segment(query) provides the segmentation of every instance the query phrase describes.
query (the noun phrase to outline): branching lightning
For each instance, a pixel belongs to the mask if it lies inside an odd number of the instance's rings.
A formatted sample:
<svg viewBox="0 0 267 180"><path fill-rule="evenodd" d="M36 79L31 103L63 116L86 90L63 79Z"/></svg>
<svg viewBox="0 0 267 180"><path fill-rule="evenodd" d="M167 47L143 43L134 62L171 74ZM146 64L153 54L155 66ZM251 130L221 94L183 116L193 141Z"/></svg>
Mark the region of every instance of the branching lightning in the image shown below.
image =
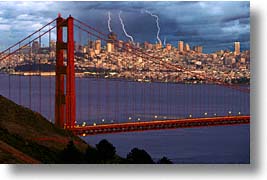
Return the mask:
<svg viewBox="0 0 267 180"><path fill-rule="evenodd" d="M112 13L108 12L108 26L109 32L112 32L111 25L110 27L111 18L111 14Z"/></svg>
<svg viewBox="0 0 267 180"><path fill-rule="evenodd" d="M132 42L134 42L134 40L132 36L131 36L126 32L124 23L121 17L121 13L122 13L120 10L119 14L120 24L121 22L122 28L126 36L131 39Z"/></svg>
<svg viewBox="0 0 267 180"><path fill-rule="evenodd" d="M160 44L162 44L162 42L160 38L159 37L160 30L159 21L159 17L156 15L147 10L145 10L145 12L151 15L151 16L156 18L156 22L158 30L157 33L157 39Z"/></svg>

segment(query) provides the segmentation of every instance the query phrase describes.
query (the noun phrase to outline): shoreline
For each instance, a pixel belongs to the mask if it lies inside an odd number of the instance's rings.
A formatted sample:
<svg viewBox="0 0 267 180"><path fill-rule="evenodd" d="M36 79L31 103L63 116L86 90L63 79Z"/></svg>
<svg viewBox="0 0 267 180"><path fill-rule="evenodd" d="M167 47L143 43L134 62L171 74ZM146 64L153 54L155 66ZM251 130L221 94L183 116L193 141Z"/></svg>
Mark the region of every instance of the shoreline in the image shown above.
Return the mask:
<svg viewBox="0 0 267 180"><path fill-rule="evenodd" d="M155 81L139 79L129 78L120 77L122 78L116 78L101 76L95 75L97 74L91 75L87 73L75 73L75 78L79 78L104 79L108 79L114 81L124 81L131 82L150 83L155 83L174 84L190 84L199 85L203 84L208 85L220 85L222 84L211 83L207 83L209 82L194 80L196 81L187 81L181 82L183 81L178 82L164 81ZM14 76L33 76L50 77L54 77L56 76L56 72L11 72L13 73L0 72L0 74L2 74ZM225 84L232 85L246 85L250 86L250 83L227 83Z"/></svg>

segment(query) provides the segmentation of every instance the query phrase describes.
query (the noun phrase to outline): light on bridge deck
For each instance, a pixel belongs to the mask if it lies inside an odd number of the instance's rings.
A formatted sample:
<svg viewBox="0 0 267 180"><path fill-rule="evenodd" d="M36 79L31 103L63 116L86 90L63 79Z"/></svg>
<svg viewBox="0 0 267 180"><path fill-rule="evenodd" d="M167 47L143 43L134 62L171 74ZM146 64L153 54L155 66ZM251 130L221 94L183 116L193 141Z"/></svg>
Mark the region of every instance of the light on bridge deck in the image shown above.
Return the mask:
<svg viewBox="0 0 267 180"><path fill-rule="evenodd" d="M214 112L214 116L217 116L216 112L215 114Z"/></svg>
<svg viewBox="0 0 267 180"><path fill-rule="evenodd" d="M104 120L106 119L102 119L102 122L106 121Z"/></svg>
<svg viewBox="0 0 267 180"><path fill-rule="evenodd" d="M136 120L140 121L142 119L139 118Z"/></svg>
<svg viewBox="0 0 267 180"><path fill-rule="evenodd" d="M231 114L233 112L229 111L228 114Z"/></svg>
<svg viewBox="0 0 267 180"><path fill-rule="evenodd" d="M131 120L133 118L130 117L127 119Z"/></svg>
<svg viewBox="0 0 267 180"><path fill-rule="evenodd" d="M241 112L238 112L238 115L241 115Z"/></svg>
<svg viewBox="0 0 267 180"><path fill-rule="evenodd" d="M157 118L159 116L156 115L153 117Z"/></svg>
<svg viewBox="0 0 267 180"><path fill-rule="evenodd" d="M192 114L190 114L189 116L191 119L192 115Z"/></svg>
<svg viewBox="0 0 267 180"><path fill-rule="evenodd" d="M96 126L96 123L93 123L93 126Z"/></svg>
<svg viewBox="0 0 267 180"><path fill-rule="evenodd" d="M203 114L206 116L209 114L206 112Z"/></svg>
<svg viewBox="0 0 267 180"><path fill-rule="evenodd" d="M86 122L83 122L82 124L83 128L86 124Z"/></svg>

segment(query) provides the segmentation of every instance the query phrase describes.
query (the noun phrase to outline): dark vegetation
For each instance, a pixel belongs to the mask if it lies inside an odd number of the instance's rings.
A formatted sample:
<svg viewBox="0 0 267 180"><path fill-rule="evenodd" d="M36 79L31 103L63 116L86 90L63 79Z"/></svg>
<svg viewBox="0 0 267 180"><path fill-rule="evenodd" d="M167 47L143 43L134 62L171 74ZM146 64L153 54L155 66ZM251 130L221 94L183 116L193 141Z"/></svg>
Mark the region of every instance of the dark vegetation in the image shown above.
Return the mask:
<svg viewBox="0 0 267 180"><path fill-rule="evenodd" d="M155 163L150 156L145 150L134 148L129 152L126 158L119 157L116 153L116 148L111 143L106 140L102 140L93 148L77 136L74 135L70 132L56 127L38 113L34 112L27 108L18 105L0 95L0 140L24 154L42 163L77 164L87 163L92 164L153 164ZM25 163L21 159L17 159L9 152L5 152L0 148L0 163ZM156 163L164 164L168 164L172 162L165 157L164 157ZM40 140L40 138L44 138L48 137L52 140ZM56 140L65 140L60 142Z"/></svg>
<svg viewBox="0 0 267 180"><path fill-rule="evenodd" d="M155 164L155 163L151 157L146 151L142 149L134 148L129 152L126 158L122 158L116 155L116 148L109 142L105 139L102 139L97 145L96 143L96 148L88 146L85 153L80 152L75 146L73 142L71 141L70 141L65 149L60 153L60 158L61 156L62 163L69 163L74 164L72 163L80 164L84 163L93 164ZM168 158L164 157L157 162L159 164L172 164L172 163Z"/></svg>

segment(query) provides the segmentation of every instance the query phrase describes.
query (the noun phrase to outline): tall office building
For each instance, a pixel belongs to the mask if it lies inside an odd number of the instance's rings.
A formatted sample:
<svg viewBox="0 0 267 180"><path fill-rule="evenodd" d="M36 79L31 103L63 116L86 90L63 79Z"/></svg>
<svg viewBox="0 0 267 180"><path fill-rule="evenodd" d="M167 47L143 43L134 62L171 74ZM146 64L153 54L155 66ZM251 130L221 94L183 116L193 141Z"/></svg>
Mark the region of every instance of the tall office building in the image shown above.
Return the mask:
<svg viewBox="0 0 267 180"><path fill-rule="evenodd" d="M107 44L107 52L110 52L108 53L113 52L113 44L109 42Z"/></svg>
<svg viewBox="0 0 267 180"><path fill-rule="evenodd" d="M183 41L179 41L178 44L178 49L181 53L184 49L184 42Z"/></svg>
<svg viewBox="0 0 267 180"><path fill-rule="evenodd" d="M99 54L101 50L101 40L96 40L94 44L96 46L92 48L96 49L95 50L95 54Z"/></svg>
<svg viewBox="0 0 267 180"><path fill-rule="evenodd" d="M117 35L113 32L109 33L108 35L107 50L109 52L114 52L115 50L115 42L117 45Z"/></svg>
<svg viewBox="0 0 267 180"><path fill-rule="evenodd" d="M188 43L186 43L185 47L185 51L190 51L190 47Z"/></svg>
<svg viewBox="0 0 267 180"><path fill-rule="evenodd" d="M241 54L240 53L240 42L234 42L235 52L234 50L235 55Z"/></svg>

